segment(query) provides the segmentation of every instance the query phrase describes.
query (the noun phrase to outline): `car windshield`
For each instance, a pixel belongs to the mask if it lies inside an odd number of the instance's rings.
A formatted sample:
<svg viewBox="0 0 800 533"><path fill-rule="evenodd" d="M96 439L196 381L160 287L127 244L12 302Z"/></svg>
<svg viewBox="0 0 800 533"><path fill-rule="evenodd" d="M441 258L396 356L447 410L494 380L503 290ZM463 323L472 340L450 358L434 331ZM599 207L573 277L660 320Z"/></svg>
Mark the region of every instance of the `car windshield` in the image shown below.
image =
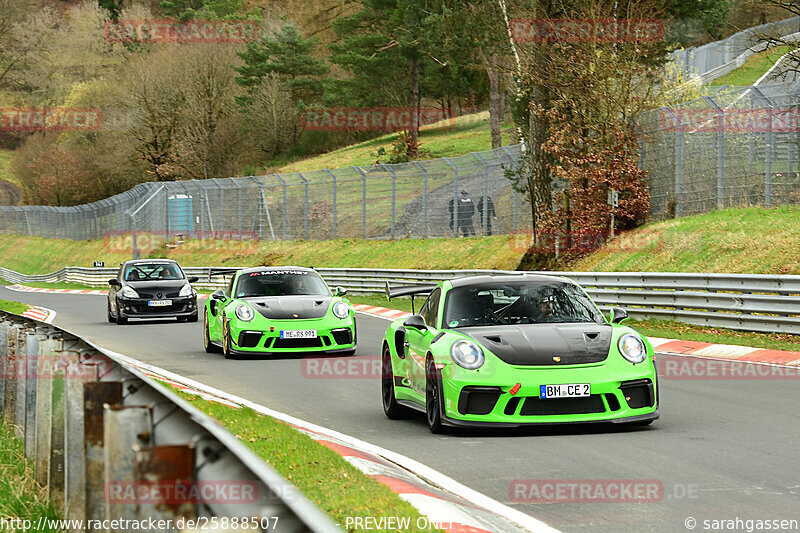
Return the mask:
<svg viewBox="0 0 800 533"><path fill-rule="evenodd" d="M319 275L313 272L285 270L279 271L266 271L243 274L238 280L235 292L235 297L240 298L273 296L287 296L302 295L331 296L330 290Z"/></svg>
<svg viewBox="0 0 800 533"><path fill-rule="evenodd" d="M447 295L444 325L450 328L515 324L557 323L602 323L604 319L600 311L578 286L564 282L513 282L511 283L494 283L453 288Z"/></svg>
<svg viewBox="0 0 800 533"><path fill-rule="evenodd" d="M180 280L184 279L184 275L178 265L173 263L141 263L126 265L124 276L125 281L147 281L170 280Z"/></svg>

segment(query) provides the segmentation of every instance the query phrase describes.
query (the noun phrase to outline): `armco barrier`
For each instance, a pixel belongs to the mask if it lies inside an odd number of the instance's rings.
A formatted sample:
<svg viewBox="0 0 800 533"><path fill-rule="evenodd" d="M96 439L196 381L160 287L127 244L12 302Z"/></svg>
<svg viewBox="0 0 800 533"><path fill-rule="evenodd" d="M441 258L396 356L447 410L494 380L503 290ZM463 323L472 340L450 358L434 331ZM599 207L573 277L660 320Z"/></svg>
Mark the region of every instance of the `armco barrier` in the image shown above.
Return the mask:
<svg viewBox="0 0 800 533"><path fill-rule="evenodd" d="M25 455L33 461L36 480L47 487L51 503L62 517L83 522L101 520L173 520L165 532L186 529L178 526L179 519L204 521L214 531L233 531L232 520L221 522L222 517L247 519L247 531L324 532L341 531L330 518L306 499L299 491L227 431L193 406L122 359L62 329L0 311L0 412L6 423L12 424L24 442ZM111 527L112 531L149 530L145 527ZM125 489L151 487L143 501L141 491ZM73 526L69 531L88 531Z"/></svg>
<svg viewBox="0 0 800 533"><path fill-rule="evenodd" d="M695 324L749 331L800 334L800 276L776 275L639 272L600 273L593 272L542 272L567 277L581 284L600 307L606 309L615 306L625 307L633 318L665 318ZM393 284L424 284L471 275L488 274L514 274L518 272L491 270L431 270L318 268L319 272L330 286L342 286L355 294L383 293L387 281ZM68 281L96 286L107 286L107 280L115 275L117 269L99 269L75 267L67 267L51 274L30 277L0 267L0 277L15 283L42 281ZM209 277L210 267L184 268L187 276L198 276L201 280L195 285L206 290L225 286L224 276Z"/></svg>

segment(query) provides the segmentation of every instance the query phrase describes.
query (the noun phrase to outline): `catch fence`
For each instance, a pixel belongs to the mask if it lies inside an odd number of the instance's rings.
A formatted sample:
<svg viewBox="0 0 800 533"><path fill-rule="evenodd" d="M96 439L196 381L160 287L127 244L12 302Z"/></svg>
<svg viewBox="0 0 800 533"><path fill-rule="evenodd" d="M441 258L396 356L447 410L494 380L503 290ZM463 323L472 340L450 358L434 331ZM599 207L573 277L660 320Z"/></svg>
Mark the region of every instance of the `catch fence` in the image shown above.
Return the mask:
<svg viewBox="0 0 800 533"><path fill-rule="evenodd" d="M525 196L514 189L508 175L516 170L521 154L521 147L517 145L456 157L397 164L384 164L235 178L143 183L126 192L94 203L72 207L0 206L0 232L26 235L85 240L132 233L149 233L169 236L180 235L197 238L241 237L262 240L321 240L343 238L383 239L406 237L434 237L499 234L530 227L530 209L524 206Z"/></svg>

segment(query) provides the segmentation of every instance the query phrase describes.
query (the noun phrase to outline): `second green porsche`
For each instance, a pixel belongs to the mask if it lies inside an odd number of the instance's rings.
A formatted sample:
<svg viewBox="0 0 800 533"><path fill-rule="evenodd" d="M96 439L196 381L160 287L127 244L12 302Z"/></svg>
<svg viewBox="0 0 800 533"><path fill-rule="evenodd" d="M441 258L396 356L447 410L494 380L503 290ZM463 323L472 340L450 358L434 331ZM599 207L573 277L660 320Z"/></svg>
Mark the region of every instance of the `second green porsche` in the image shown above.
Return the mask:
<svg viewBox="0 0 800 533"><path fill-rule="evenodd" d="M207 352L223 352L225 357L303 352L352 354L356 352L357 342L356 323L352 306L343 297L346 291L339 287L334 294L317 272L313 269L297 267L258 267L246 269L225 271L233 275L226 289L214 292L205 304L204 347Z"/></svg>

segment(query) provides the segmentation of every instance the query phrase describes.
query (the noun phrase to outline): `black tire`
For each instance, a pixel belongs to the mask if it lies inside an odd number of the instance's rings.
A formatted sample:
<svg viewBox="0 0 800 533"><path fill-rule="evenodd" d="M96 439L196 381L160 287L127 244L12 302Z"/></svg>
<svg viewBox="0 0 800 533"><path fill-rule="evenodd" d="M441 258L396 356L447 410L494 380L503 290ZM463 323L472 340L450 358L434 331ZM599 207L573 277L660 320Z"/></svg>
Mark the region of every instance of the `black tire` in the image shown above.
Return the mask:
<svg viewBox="0 0 800 533"><path fill-rule="evenodd" d="M115 323L116 321L115 317L112 315L111 310L110 301L108 301L107 304L107 319L109 323Z"/></svg>
<svg viewBox="0 0 800 533"><path fill-rule="evenodd" d="M389 346L385 344L382 357L382 375L381 379L382 397L382 402L385 415L391 420L395 420L407 418L412 413L409 409L398 404L396 398L394 388L394 377Z"/></svg>
<svg viewBox="0 0 800 533"><path fill-rule="evenodd" d="M231 341L229 329L227 323L223 316L223 333L222 331L223 343L222 352L225 359L232 359L233 355L231 352Z"/></svg>
<svg viewBox="0 0 800 533"><path fill-rule="evenodd" d="M204 318L204 348L207 353L220 353L221 349L210 341L209 329L208 318L207 313Z"/></svg>
<svg viewBox="0 0 800 533"><path fill-rule="evenodd" d="M444 428L442 424L440 391L438 373L436 369L432 358L428 358L426 365L426 421L430 431L435 434L440 434L444 432Z"/></svg>

